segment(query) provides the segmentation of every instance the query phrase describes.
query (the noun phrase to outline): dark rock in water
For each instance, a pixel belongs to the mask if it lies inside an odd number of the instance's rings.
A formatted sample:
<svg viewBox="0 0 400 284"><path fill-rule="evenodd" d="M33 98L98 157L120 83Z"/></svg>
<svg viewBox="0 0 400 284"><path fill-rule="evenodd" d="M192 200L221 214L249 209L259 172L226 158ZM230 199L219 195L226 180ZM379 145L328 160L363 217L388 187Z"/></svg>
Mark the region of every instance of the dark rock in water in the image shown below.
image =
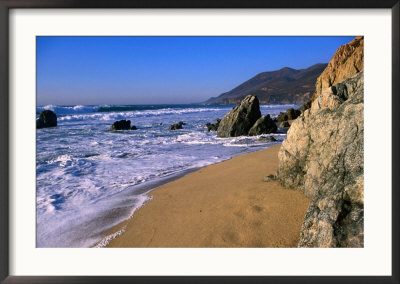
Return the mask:
<svg viewBox="0 0 400 284"><path fill-rule="evenodd" d="M137 130L137 127L136 126L132 126L131 129L132 130Z"/></svg>
<svg viewBox="0 0 400 284"><path fill-rule="evenodd" d="M258 98L252 95L247 95L240 104L232 109L229 113L224 116L220 122L217 132L217 137L234 137L243 135L247 135L250 129L254 124L261 116Z"/></svg>
<svg viewBox="0 0 400 284"><path fill-rule="evenodd" d="M270 117L269 113L268 115L267 114L266 116L259 118L251 128L248 133L249 136L254 136L258 135L265 134L273 133L277 131L277 127L275 123Z"/></svg>
<svg viewBox="0 0 400 284"><path fill-rule="evenodd" d="M110 129L111 130L113 131L118 130L136 130L136 126L132 126L131 128L131 121L129 120L121 120L113 123Z"/></svg>
<svg viewBox="0 0 400 284"><path fill-rule="evenodd" d="M258 140L258 141L263 142L276 142L277 140L275 137L271 136L266 136L268 137L261 136Z"/></svg>
<svg viewBox="0 0 400 284"><path fill-rule="evenodd" d="M364 82L363 71L358 74L322 91L313 101L311 107L292 123L286 139L282 144L278 155L279 159L278 179L283 186L301 190L311 201L302 225L298 247L364 247L364 95Z"/></svg>
<svg viewBox="0 0 400 284"><path fill-rule="evenodd" d="M296 110L292 108L288 108L284 113L282 112L278 115L277 120L279 122L287 121L289 120L293 120L297 118L301 113L301 111L300 110Z"/></svg>
<svg viewBox="0 0 400 284"><path fill-rule="evenodd" d="M167 129L171 130L175 130L182 129L182 126L186 124L185 123L181 121L177 123L172 125Z"/></svg>
<svg viewBox="0 0 400 284"><path fill-rule="evenodd" d="M37 129L51 127L56 127L57 125L57 117L55 113L53 111L49 110L45 110L40 113L39 117L36 122L36 127Z"/></svg>
<svg viewBox="0 0 400 284"><path fill-rule="evenodd" d="M217 131L218 128L220 123L221 119L217 119L215 123L208 123L206 124L207 130L208 132L213 131Z"/></svg>

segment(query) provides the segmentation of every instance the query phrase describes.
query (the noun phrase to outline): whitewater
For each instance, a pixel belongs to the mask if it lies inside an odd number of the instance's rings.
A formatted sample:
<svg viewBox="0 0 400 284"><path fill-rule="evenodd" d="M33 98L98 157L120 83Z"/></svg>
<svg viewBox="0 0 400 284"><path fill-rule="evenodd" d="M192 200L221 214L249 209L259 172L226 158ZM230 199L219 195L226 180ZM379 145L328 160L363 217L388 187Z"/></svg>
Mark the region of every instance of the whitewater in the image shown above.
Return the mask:
<svg viewBox="0 0 400 284"><path fill-rule="evenodd" d="M42 110L49 109L54 111L58 118L58 127L38 129L36 133L36 209L37 213L36 242L37 247L92 247L99 243L105 243L107 232L116 225L129 218L149 200L148 192L157 187L199 168L225 160L237 155L267 148L272 145L281 143L286 136L285 132L262 136L274 136L278 141L268 143L260 141L260 136L227 138L217 138L215 132L207 132L205 124L222 117L232 109L232 105L205 106L200 105L90 106L59 106L49 105L35 108L37 117ZM262 115L269 114L273 117L295 105L260 105ZM120 119L129 119L138 130L120 131L109 131L111 124ZM186 122L182 130L168 131L169 126L180 121Z"/></svg>

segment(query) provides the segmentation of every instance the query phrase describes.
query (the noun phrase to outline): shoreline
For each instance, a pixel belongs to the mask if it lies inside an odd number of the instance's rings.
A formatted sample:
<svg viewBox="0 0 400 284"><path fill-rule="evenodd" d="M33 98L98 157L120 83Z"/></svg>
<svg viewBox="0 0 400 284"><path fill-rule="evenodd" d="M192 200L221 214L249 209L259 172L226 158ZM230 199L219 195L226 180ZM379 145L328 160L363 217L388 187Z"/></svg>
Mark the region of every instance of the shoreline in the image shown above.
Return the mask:
<svg viewBox="0 0 400 284"><path fill-rule="evenodd" d="M151 192L160 188L167 185L170 183L180 179L192 173L200 170L207 167L220 163L228 161L236 157L236 155L225 160L220 161L213 164L186 169L182 171L168 175L157 180L135 186L135 187L125 191L114 194L114 196L121 197L126 196L127 198L131 196L135 196L145 195L147 199L140 206L136 208L131 212L129 216L123 218L117 223L107 228L102 231L103 236L89 247L94 247L98 248L107 247L110 241L114 239L117 236L121 235L125 230L127 222L132 218L136 211L140 209L145 206L148 201L152 200ZM239 156L265 150L273 146L278 145L280 146L282 144L276 144L264 149L258 150L238 155ZM119 206L124 202L118 201L120 202L113 206Z"/></svg>
<svg viewBox="0 0 400 284"><path fill-rule="evenodd" d="M171 174L160 179L143 184L137 186L126 191L117 193L110 197L117 197L119 201L113 206L120 207L125 207L123 200L120 200L120 198L126 196L126 198L133 196L139 196L143 195L146 196L146 200L140 205L132 210L132 211L128 216L122 217L120 216L116 219L121 219L119 222L111 226L111 228L107 228L102 231L103 235L100 239L91 245L90 247L105 247L109 242L112 239L117 235L119 235L123 232L124 225L128 220L132 218L136 211L140 209L145 206L148 201L153 197L149 196L152 191L157 189L183 177L204 167L197 167L193 168L187 169L177 173ZM116 228L120 228L117 232Z"/></svg>
<svg viewBox="0 0 400 284"><path fill-rule="evenodd" d="M269 174L273 174L277 171L278 161L277 154L281 145L275 145L265 149L240 155L221 162L197 169L149 191L146 195L151 198L142 207L137 209L131 218L114 227L107 235L106 247L296 247L299 238L301 225L310 201L301 192L284 188L276 181L264 182L263 178Z"/></svg>

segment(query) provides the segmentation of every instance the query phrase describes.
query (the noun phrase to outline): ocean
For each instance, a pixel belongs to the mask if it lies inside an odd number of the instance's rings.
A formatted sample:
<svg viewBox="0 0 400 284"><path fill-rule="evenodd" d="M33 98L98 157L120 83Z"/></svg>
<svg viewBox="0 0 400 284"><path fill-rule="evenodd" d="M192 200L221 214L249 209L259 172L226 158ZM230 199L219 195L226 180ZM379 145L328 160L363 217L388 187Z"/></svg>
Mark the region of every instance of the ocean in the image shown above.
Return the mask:
<svg viewBox="0 0 400 284"><path fill-rule="evenodd" d="M153 105L99 106L56 106L50 105L36 108L37 118L42 110L49 109L54 111L58 118L58 127L38 129L36 133L37 151L36 158L36 218L36 247L81 247L104 246L112 236L107 236L107 230L132 216L136 210L145 205L149 198L146 193L155 188L189 172L205 166L229 159L234 156L267 148L272 145L282 143L286 133L272 134L278 141L268 143L260 141L259 136L251 137L217 138L215 132L207 132L205 124L222 117L232 109L233 105ZM260 105L262 115L269 114L273 117L291 107L297 108L297 105ZM111 124L120 119L129 119L138 130L118 131L109 131ZM187 123L181 130L168 130L169 126L180 121Z"/></svg>

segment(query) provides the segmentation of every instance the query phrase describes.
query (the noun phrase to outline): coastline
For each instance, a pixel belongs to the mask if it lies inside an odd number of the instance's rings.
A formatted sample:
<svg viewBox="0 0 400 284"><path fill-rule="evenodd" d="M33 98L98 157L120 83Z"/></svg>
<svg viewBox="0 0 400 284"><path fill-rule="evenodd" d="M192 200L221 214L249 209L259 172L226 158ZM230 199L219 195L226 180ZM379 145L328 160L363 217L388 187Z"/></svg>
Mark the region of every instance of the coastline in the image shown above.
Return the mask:
<svg viewBox="0 0 400 284"><path fill-rule="evenodd" d="M147 195L151 197L144 206L138 209L132 217L113 228L109 233L106 247L297 247L301 225L310 201L301 192L283 188L277 181L266 182L262 181L266 175L275 173L278 167L278 159L277 154L281 145L276 145L266 149L237 156L225 161L204 167L152 190Z"/></svg>

